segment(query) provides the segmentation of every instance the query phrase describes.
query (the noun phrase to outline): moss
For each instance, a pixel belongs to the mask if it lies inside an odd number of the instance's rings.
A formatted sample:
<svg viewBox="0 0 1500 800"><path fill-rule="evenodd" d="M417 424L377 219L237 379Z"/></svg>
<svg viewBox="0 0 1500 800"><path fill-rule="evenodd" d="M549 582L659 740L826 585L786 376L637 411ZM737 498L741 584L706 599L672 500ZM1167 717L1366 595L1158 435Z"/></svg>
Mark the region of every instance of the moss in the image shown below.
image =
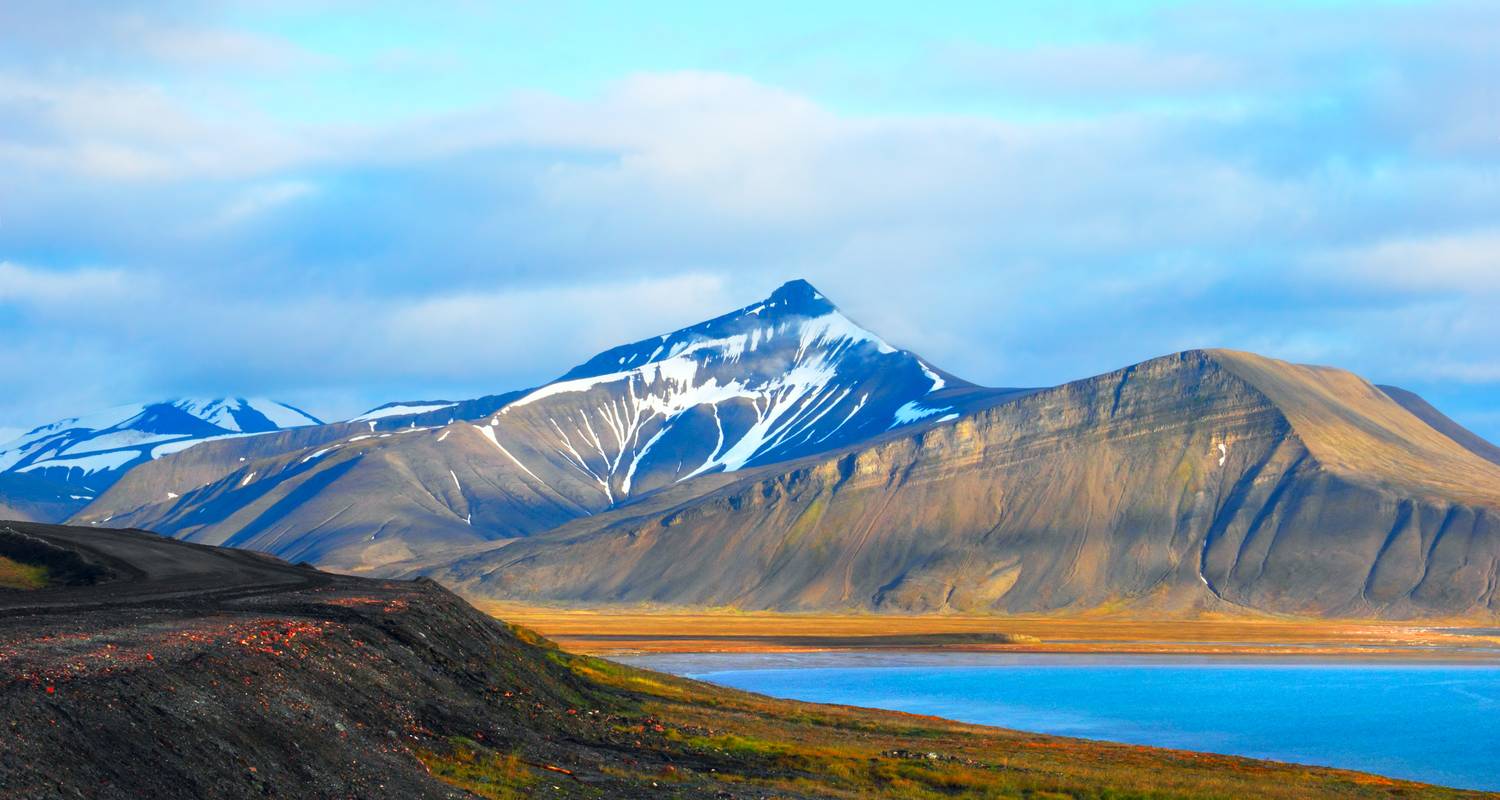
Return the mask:
<svg viewBox="0 0 1500 800"><path fill-rule="evenodd" d="M0 555L0 588L7 589L32 590L46 587L51 581L49 570L44 566L21 563Z"/></svg>
<svg viewBox="0 0 1500 800"><path fill-rule="evenodd" d="M436 778L484 798L495 800L519 800L533 796L532 787L540 781L538 774L522 760L518 753L496 753L464 737L453 737L449 740L452 750L446 753L419 751L416 756Z"/></svg>

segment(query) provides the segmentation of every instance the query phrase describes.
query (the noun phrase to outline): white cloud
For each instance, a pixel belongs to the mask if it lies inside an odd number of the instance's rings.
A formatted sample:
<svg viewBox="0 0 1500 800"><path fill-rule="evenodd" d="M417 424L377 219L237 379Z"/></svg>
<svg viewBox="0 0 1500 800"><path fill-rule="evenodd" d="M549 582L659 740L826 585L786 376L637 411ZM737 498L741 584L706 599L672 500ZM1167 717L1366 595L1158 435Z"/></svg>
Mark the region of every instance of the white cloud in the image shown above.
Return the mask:
<svg viewBox="0 0 1500 800"><path fill-rule="evenodd" d="M220 109L213 113L196 111L158 85L111 80L53 81L17 78L0 73L0 112L9 123L0 129L0 167L8 166L35 175L63 176L72 175L115 181L174 179L221 179L265 174L311 156L313 148L297 133L243 108Z"/></svg>
<svg viewBox="0 0 1500 800"><path fill-rule="evenodd" d="M1459 233L1436 233L1422 236L1395 238L1321 254L1313 258L1314 263L1327 264L1352 278L1366 280L1382 286L1402 290L1429 291L1453 291L1488 295L1500 292L1500 229L1484 229Z"/></svg>
<svg viewBox="0 0 1500 800"><path fill-rule="evenodd" d="M329 64L331 60L296 47L284 40L237 31L197 27L163 26L154 21L138 16L125 16L115 20L119 38L132 42L151 57L193 69L214 68L230 68L277 72Z"/></svg>
<svg viewBox="0 0 1500 800"><path fill-rule="evenodd" d="M1493 5L1381 6L1358 14L1176 4L1144 34L961 51L948 68L971 74L911 78L934 96L848 104L740 75L695 71L630 74L592 94L511 93L378 125L354 118L311 127L268 113L230 83L85 66L49 75L0 72L0 187L0 255L33 266L0 266L0 299L34 318L81 295L129 296L44 325L1 327L0 369L14 375L47 366L78 379L74 397L124 399L181 391L264 391L342 398L358 385L353 412L390 398L502 390L553 375L598 349L727 310L794 276L809 277L862 322L958 373L986 383L1033 384L1066 380L1184 347L1225 344L1353 367L1374 378L1492 385L1500 245L1493 71L1496 55ZM269 70L300 56L256 37L177 35L216 27L191 14L124 44L161 65L231 61ZM0 410L59 402L59 387L37 383L0 400ZM51 43L106 36L58 28ZM120 265L108 270L39 269L78 262Z"/></svg>
<svg viewBox="0 0 1500 800"><path fill-rule="evenodd" d="M962 45L946 48L935 58L967 84L978 84L1001 94L1028 97L1050 103L1064 103L1084 99L1113 102L1144 97L1204 96L1215 91L1244 85L1243 65L1218 53L1181 51L1133 43L1101 42L1012 48L1002 48Z"/></svg>
<svg viewBox="0 0 1500 800"><path fill-rule="evenodd" d="M93 303L102 297L116 296L128 286L130 276L122 269L83 269L68 271L55 271L36 269L9 262L0 262L0 303L4 303L56 309Z"/></svg>
<svg viewBox="0 0 1500 800"><path fill-rule="evenodd" d="M597 352L619 344L667 332L731 309L735 300L722 277L704 274L687 274L660 278L448 293L392 304L378 325L376 357L383 362L392 356L407 362L419 359L428 379L449 381L491 374L513 374L524 371L545 377L560 373Z"/></svg>
<svg viewBox="0 0 1500 800"><path fill-rule="evenodd" d="M241 191L223 207L212 223L216 226L228 226L238 224L266 214L317 192L317 186L310 181L291 179L251 185Z"/></svg>

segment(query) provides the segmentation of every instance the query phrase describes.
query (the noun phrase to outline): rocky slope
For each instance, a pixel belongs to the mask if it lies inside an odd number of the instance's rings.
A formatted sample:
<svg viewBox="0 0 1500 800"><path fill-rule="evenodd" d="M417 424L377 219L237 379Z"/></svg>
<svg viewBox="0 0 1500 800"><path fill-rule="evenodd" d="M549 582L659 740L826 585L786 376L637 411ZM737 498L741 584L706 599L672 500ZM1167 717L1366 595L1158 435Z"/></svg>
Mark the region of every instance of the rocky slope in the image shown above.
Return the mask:
<svg viewBox="0 0 1500 800"><path fill-rule="evenodd" d="M1026 734L894 713L779 701L562 653L534 635L484 616L433 582L379 581L326 574L248 552L193 546L142 532L0 524L0 555L47 563L74 585L0 593L0 796L22 798L463 798L486 797L635 798L1102 797L1451 798L1484 796L1349 772Z"/></svg>
<svg viewBox="0 0 1500 800"><path fill-rule="evenodd" d="M656 603L756 608L992 612L1135 609L1156 613L1244 610L1354 616L1491 615L1500 609L1500 468L1464 448L1353 375L1224 351L1192 351L1021 397L934 427L837 454L760 471L686 502L645 513L622 509L424 571L463 591L487 597L586 603Z"/></svg>

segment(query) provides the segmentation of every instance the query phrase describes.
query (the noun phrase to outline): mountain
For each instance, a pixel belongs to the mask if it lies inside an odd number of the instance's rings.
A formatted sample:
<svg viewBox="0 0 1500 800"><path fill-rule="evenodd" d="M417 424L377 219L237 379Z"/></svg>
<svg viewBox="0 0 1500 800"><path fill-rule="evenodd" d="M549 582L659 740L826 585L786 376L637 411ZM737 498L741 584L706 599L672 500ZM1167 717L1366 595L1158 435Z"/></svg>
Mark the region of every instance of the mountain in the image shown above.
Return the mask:
<svg viewBox="0 0 1500 800"><path fill-rule="evenodd" d="M0 473L0 519L29 521L65 519L93 499L92 494L80 494L80 489L36 475L21 473Z"/></svg>
<svg viewBox="0 0 1500 800"><path fill-rule="evenodd" d="M1493 463L1500 464L1500 448L1492 444L1445 415L1417 394L1395 386L1379 385L1379 389L1404 408L1432 427L1472 452Z"/></svg>
<svg viewBox="0 0 1500 800"><path fill-rule="evenodd" d="M1406 617L1490 616L1500 607L1500 465L1485 458L1487 444L1415 398L1347 373L1222 350L1190 350L1048 389L987 389L952 376L857 325L808 284L794 280L760 302L689 328L605 351L542 387L470 401L393 403L350 421L240 440L213 441L135 469L75 518L79 523L143 527L191 541L251 548L344 571L436 578L475 597L584 604L647 603L803 610L1022 612L1133 610L1154 614L1263 613Z"/></svg>
<svg viewBox="0 0 1500 800"><path fill-rule="evenodd" d="M698 325L607 351L539 388L462 403L431 402L392 404L336 426L267 438L255 444L277 451L248 454L241 443L215 443L181 459L168 459L122 483L75 518L80 523L144 526L191 541L247 547L348 570L380 569L388 564L540 533L570 521L628 505L679 484L710 485L719 476L849 445L905 428L933 424L1016 392L976 388L881 340L849 319L805 281L793 281L757 303ZM212 458L214 464L202 470L181 471L179 463Z"/></svg>
<svg viewBox="0 0 1500 800"><path fill-rule="evenodd" d="M706 473L731 472L832 449L917 423L955 420L962 411L1003 394L979 388L933 368L914 354L899 350L852 322L805 281L792 281L760 303L686 329L606 351L554 381L507 404L485 427L521 432L527 447L539 453L549 450L598 487L605 509L638 495Z"/></svg>
<svg viewBox="0 0 1500 800"><path fill-rule="evenodd" d="M1226 351L1189 351L980 409L953 422L756 472L698 497L633 513L628 507L445 564L416 569L473 596L571 603L652 603L756 608L1020 613L1114 609L1155 613L1270 612L1342 616L1491 616L1500 610L1500 467L1478 457L1353 374Z"/></svg>
<svg viewBox="0 0 1500 800"><path fill-rule="evenodd" d="M262 399L224 398L189 398L146 404L121 406L82 417L71 417L35 428L0 446L0 507L8 507L22 516L61 520L112 485L132 467L217 438L263 433L296 426L321 425L321 421L291 406Z"/></svg>

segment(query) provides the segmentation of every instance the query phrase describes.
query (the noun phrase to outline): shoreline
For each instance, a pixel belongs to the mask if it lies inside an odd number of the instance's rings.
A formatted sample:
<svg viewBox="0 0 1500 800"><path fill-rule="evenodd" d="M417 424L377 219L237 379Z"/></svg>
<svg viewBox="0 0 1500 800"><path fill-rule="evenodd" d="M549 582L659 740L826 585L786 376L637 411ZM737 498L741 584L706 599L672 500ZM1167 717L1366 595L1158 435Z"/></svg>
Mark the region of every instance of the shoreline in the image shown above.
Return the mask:
<svg viewBox="0 0 1500 800"><path fill-rule="evenodd" d="M1225 658L1258 657L1292 660L1320 659L1500 664L1500 632L1483 621L1453 620L1411 622L1258 618L1147 619L1128 617L898 615L615 609L567 609L470 600L489 615L533 629L566 650L590 655L611 656L703 653L942 652L1057 655L1108 655Z"/></svg>
<svg viewBox="0 0 1500 800"><path fill-rule="evenodd" d="M1396 780L1414 780L1479 792L1500 790L1470 744L1465 755L1430 763L1420 746L1343 739L1341 722L1321 723L1322 713L1297 721L1302 705L1329 691L1344 691L1337 707L1359 707L1363 688L1427 687L1471 680L1491 688L1500 677L1500 662L1421 660L1370 661L1333 658L1291 659L1276 656L1198 657L1183 655L1073 654L847 650L819 652L659 653L610 657L624 664L717 685L791 700L895 711L1037 734L1222 756L1258 758L1302 766L1358 770ZM1424 714L1452 714L1466 701L1434 697L1428 688L1430 705L1410 705L1393 713L1368 721L1382 731L1408 720L1408 734L1432 744L1442 725L1421 724ZM1099 681L1132 688L1136 698L1122 705L1107 692L1092 694ZM1237 723L1231 710L1252 708L1261 720L1280 720L1279 725ZM1144 699L1169 686L1174 702ZM1472 717L1454 724L1479 730ZM1109 673L1073 671L1074 667L1107 669ZM1241 668L1248 676L1235 694Z"/></svg>

